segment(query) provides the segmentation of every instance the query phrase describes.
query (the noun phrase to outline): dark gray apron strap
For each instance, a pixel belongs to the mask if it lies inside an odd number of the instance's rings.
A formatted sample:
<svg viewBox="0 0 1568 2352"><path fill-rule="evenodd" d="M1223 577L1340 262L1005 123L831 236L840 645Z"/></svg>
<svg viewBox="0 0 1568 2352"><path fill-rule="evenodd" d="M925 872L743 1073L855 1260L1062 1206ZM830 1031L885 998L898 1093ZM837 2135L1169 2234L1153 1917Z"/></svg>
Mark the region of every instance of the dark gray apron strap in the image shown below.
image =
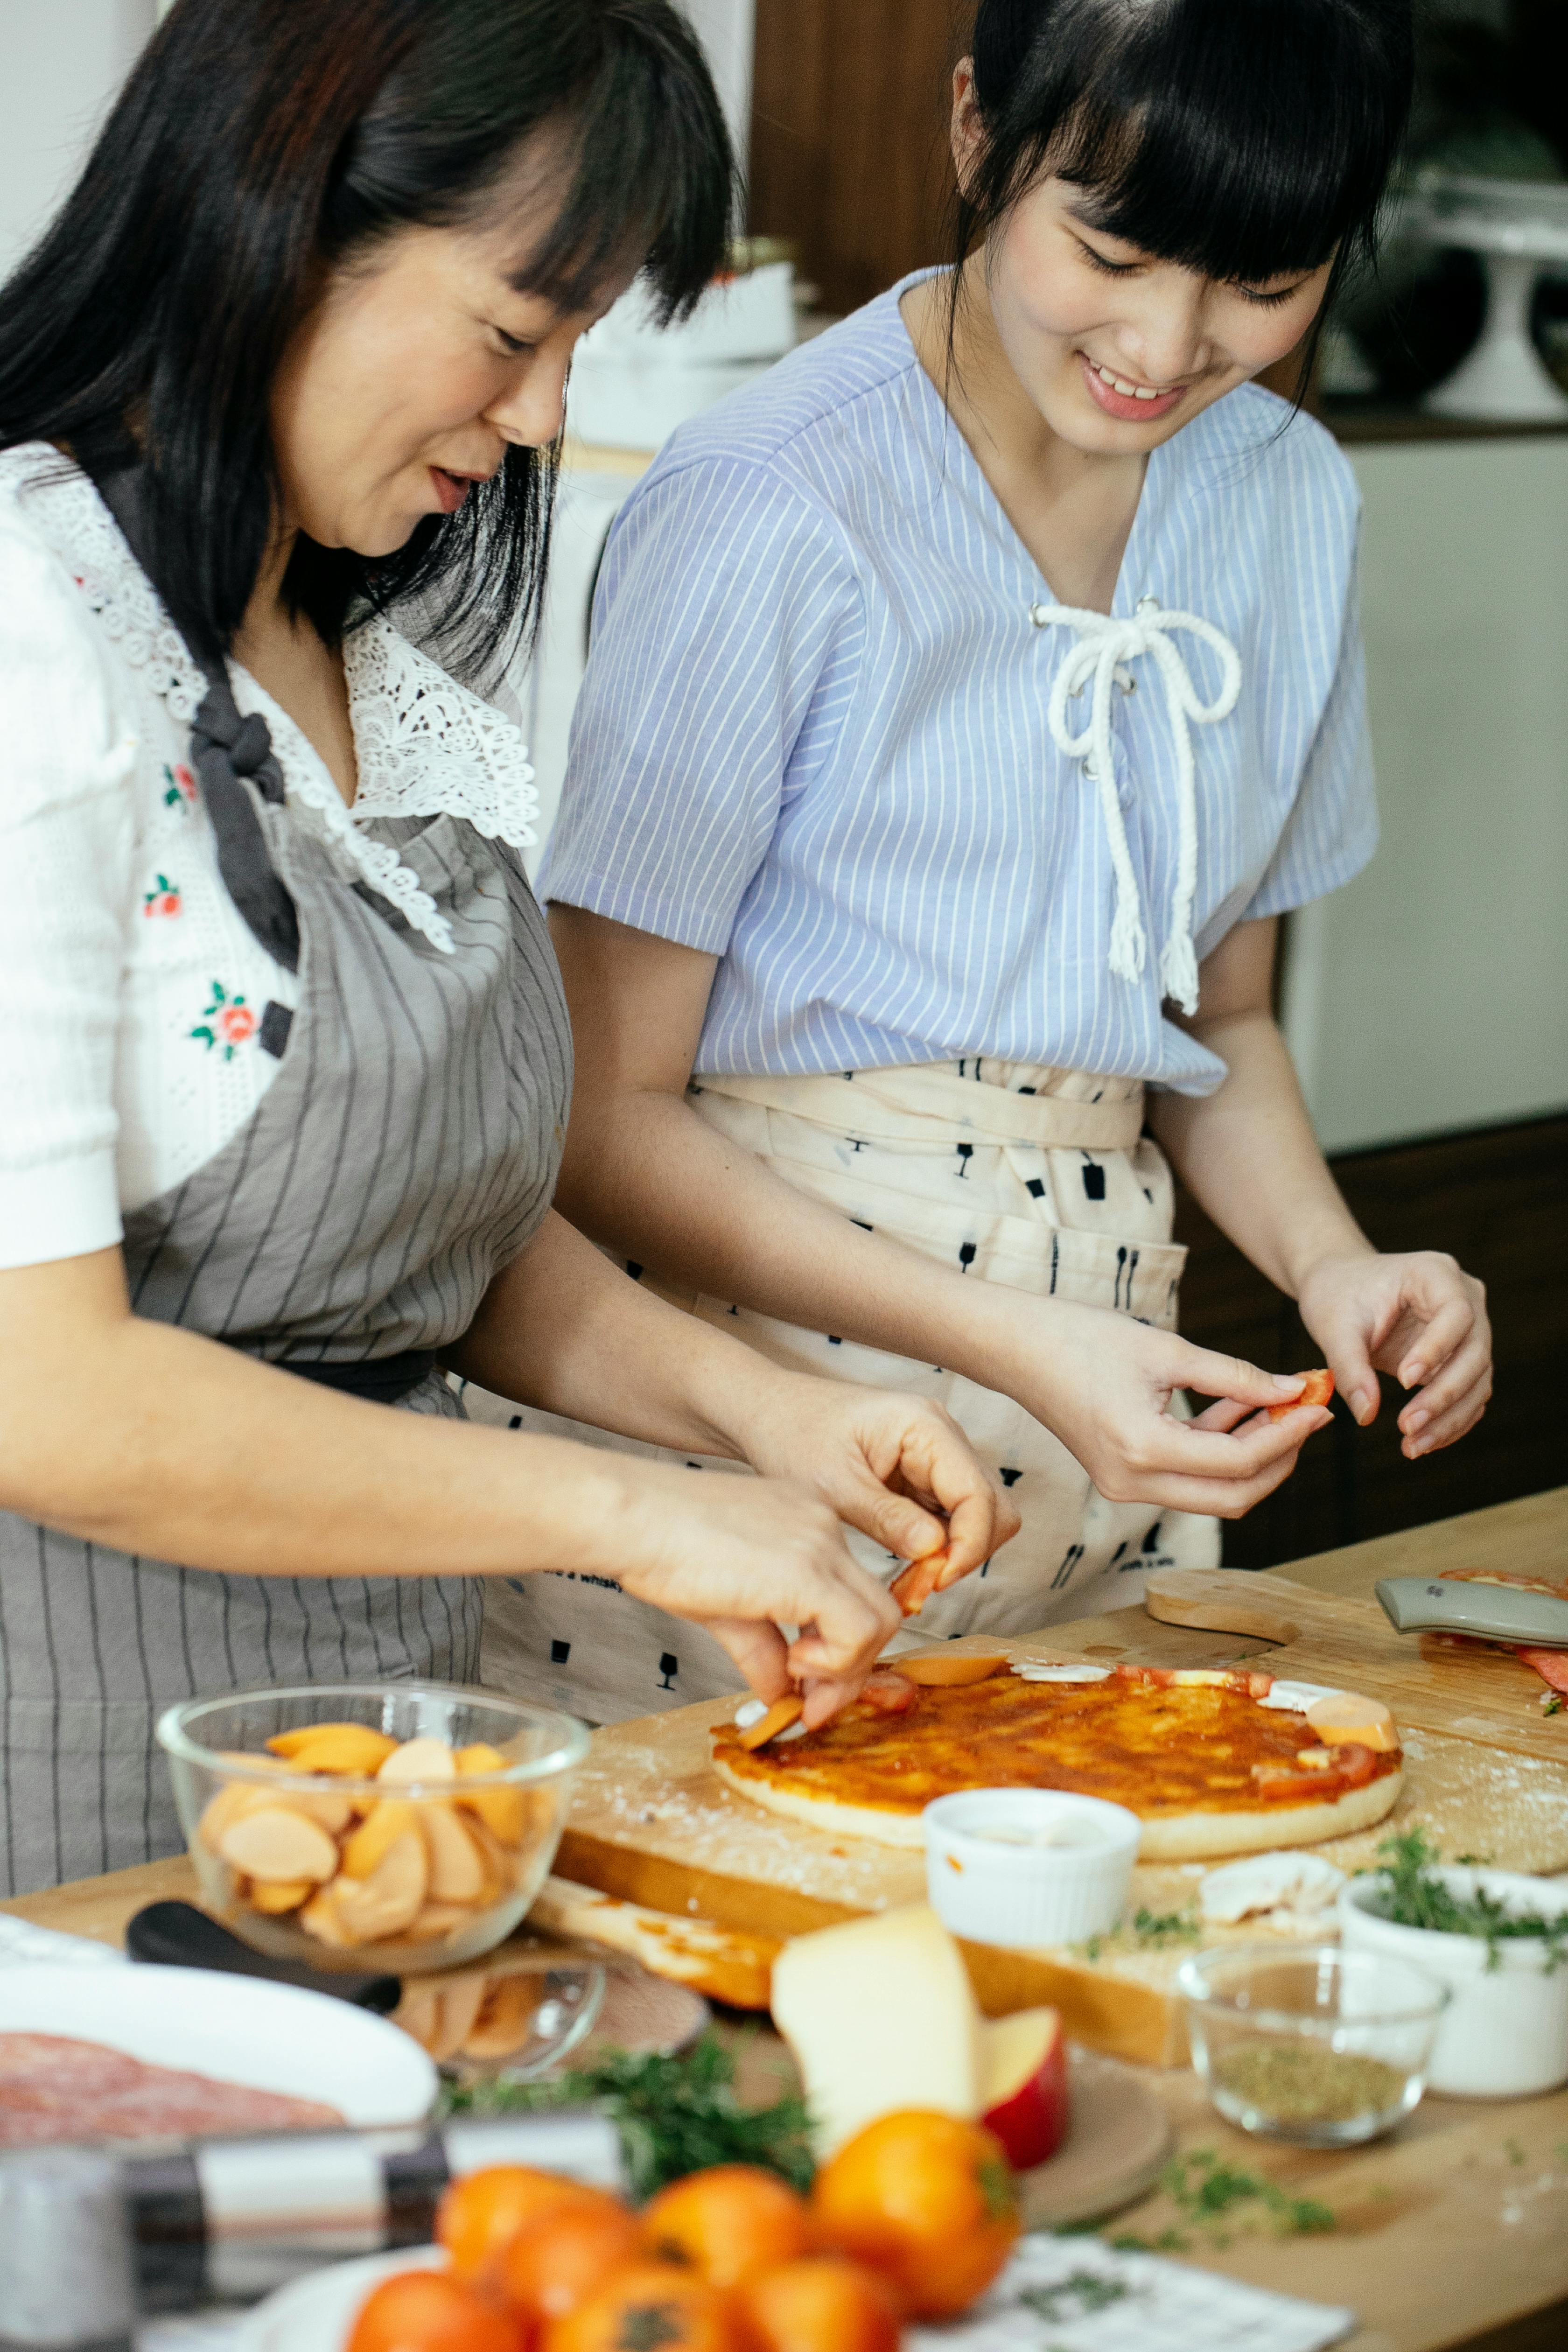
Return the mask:
<svg viewBox="0 0 1568 2352"><path fill-rule="evenodd" d="M410 1350L390 1356L351 1362L268 1359L274 1366L321 1385L374 1402L395 1405L413 1393L437 1367L437 1358L435 1350Z"/></svg>
<svg viewBox="0 0 1568 2352"><path fill-rule="evenodd" d="M294 900L271 864L258 813L241 778L249 778L270 805L283 803L285 787L266 722L259 715L240 715L223 660L187 641L188 649L207 680L208 691L196 713L191 738L191 755L216 835L220 873L229 897L256 940L275 961L293 974L299 970L300 929ZM150 579L142 511L142 468L138 465L94 475L95 487Z"/></svg>

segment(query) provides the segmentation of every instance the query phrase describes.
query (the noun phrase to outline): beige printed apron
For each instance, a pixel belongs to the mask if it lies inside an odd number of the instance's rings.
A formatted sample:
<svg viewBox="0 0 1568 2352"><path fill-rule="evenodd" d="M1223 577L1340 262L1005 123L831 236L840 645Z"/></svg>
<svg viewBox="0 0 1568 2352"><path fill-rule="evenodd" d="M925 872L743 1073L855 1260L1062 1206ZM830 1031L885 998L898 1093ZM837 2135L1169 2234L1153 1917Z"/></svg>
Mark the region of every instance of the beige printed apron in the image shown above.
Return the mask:
<svg viewBox="0 0 1568 2352"><path fill-rule="evenodd" d="M1142 1131L1143 1091L1140 1082L984 1060L810 1077L700 1077L688 1095L699 1115L800 1191L977 1281L1129 1313L1159 1328L1174 1328L1184 1250L1172 1243L1173 1186L1163 1154ZM689 1293L676 1302L793 1370L919 1394L946 1407L1012 1495L1023 1528L986 1567L930 1602L891 1649L973 1632L1017 1633L1136 1602L1153 1570L1219 1564L1217 1521L1104 1499L1068 1450L1016 1402L951 1371ZM487 1588L485 1679L608 1720L678 1706L742 1687L734 1667L710 1637L603 1584L540 1575ZM711 1469L736 1467L658 1452L515 1408L468 1389L471 1413ZM884 1580L898 1564L868 1538L849 1533L856 1557Z"/></svg>

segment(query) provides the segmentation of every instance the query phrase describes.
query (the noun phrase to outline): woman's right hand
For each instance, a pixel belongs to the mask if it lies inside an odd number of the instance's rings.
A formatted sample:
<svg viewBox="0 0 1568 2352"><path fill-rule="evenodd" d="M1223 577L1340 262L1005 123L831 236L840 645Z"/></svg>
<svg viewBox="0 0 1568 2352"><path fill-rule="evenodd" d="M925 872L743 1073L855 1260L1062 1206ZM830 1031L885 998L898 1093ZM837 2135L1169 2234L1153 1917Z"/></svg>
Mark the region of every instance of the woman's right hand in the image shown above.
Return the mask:
<svg viewBox="0 0 1568 2352"><path fill-rule="evenodd" d="M623 1590L670 1613L701 1625L725 1648L757 1695L771 1701L799 1686L805 1696L806 1724L815 1728L856 1696L902 1619L898 1605L851 1556L834 1509L803 1485L785 1479L677 1469L623 1458L616 1465L625 1478L615 1559ZM792 1643L779 1629L799 1628Z"/></svg>
<svg viewBox="0 0 1568 2352"><path fill-rule="evenodd" d="M1302 1443L1333 1418L1326 1408L1305 1407L1276 1423L1266 1412L1300 1392L1300 1376L1270 1375L1241 1360L1207 1350L1119 1313L1062 1301L1043 1301L992 1285L976 1293L996 1318L994 1381L1053 1432L1078 1459L1105 1498L1237 1519L1290 1475ZM1183 1389L1218 1400L1193 1421L1179 1420L1170 1410L1173 1395Z"/></svg>

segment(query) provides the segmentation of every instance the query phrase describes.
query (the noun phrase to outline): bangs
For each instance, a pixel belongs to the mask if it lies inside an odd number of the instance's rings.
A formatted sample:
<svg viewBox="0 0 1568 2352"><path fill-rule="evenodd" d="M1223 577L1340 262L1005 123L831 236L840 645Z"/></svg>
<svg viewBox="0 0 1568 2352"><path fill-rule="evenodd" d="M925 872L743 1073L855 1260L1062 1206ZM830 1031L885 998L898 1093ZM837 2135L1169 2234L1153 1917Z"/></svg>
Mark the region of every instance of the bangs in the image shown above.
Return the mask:
<svg viewBox="0 0 1568 2352"><path fill-rule="evenodd" d="M1402 136L1409 100L1409 45L1400 43L1397 14L1369 0L1067 0L988 101L983 54L976 41L976 91L989 140L973 212L987 226L1046 173L1081 185L1085 222L1214 280L1251 284L1322 265L1339 250L1370 245L1381 194Z"/></svg>
<svg viewBox="0 0 1568 2352"><path fill-rule="evenodd" d="M654 289L660 325L688 315L726 259L736 190L727 139L711 88L666 58L657 61L665 69L650 76L647 52L629 44L608 46L597 70L563 114L563 173L571 182L550 226L511 278L518 290L545 297L568 314L594 307L608 277L639 265Z"/></svg>

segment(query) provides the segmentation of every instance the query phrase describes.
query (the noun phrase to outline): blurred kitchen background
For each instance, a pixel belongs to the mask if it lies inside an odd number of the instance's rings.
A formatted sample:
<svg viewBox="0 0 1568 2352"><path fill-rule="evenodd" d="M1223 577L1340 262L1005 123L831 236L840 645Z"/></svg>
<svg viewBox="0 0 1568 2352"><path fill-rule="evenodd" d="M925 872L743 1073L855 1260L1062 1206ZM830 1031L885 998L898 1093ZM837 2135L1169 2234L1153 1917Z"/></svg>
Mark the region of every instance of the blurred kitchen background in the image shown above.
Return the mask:
<svg viewBox="0 0 1568 2352"><path fill-rule="evenodd" d="M1568 1478L1568 1415L1556 1391L1568 1368L1568 0L1426 0L1420 106L1380 268L1331 320L1304 398L1345 446L1365 494L1364 612L1384 836L1369 872L1290 924L1279 980L1280 1012L1323 1139L1355 1211L1379 1246L1448 1248L1488 1283L1498 1342L1498 1392L1486 1422L1458 1448L1412 1466L1400 1457L1391 1409L1370 1437L1341 1420L1279 1496L1227 1535L1226 1558L1258 1567L1531 1492ZM749 179L748 242L689 328L659 337L632 295L582 348L571 391L555 572L540 646L510 691L531 743L547 814L557 799L596 569L616 509L674 426L916 266L942 257L949 77L968 14L961 0L688 0L725 99ZM0 16L0 269L18 257L45 218L158 11L154 0L8 0ZM1195 1339L1294 1370L1314 1360L1292 1311L1187 1202L1184 1326Z"/></svg>

